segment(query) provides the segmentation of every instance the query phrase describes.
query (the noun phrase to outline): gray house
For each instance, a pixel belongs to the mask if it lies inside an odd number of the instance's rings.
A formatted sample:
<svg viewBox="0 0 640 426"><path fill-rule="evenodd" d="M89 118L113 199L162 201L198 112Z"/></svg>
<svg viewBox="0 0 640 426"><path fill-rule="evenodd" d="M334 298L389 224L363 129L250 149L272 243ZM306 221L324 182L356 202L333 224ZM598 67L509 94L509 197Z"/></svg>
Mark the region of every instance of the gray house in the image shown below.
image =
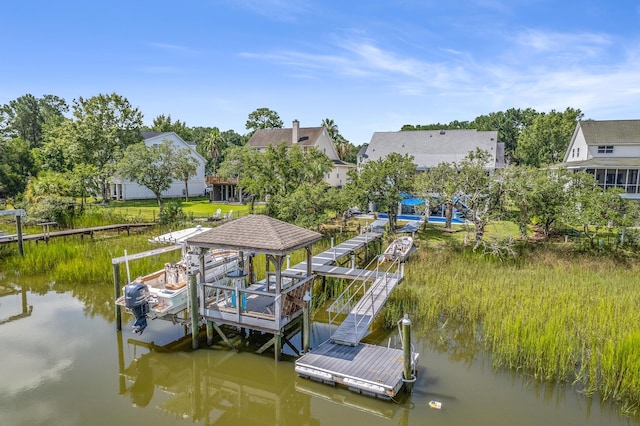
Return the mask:
<svg viewBox="0 0 640 426"><path fill-rule="evenodd" d="M478 148L487 152L492 156L486 166L489 171L504 167L504 143L498 142L498 131L458 130L422 130L417 131L375 132L365 150L361 150L358 155L358 164L362 165L369 161L376 161L394 152L403 155L407 154L414 157L414 161L419 171L430 169L442 163L448 163L459 162L471 152Z"/></svg>

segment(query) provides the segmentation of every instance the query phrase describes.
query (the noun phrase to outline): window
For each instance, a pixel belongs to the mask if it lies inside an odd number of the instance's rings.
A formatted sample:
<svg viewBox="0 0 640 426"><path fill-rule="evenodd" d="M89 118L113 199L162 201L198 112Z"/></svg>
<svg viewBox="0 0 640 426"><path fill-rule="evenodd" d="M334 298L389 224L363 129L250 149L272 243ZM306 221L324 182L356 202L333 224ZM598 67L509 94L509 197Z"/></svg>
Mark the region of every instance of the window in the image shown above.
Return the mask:
<svg viewBox="0 0 640 426"><path fill-rule="evenodd" d="M597 152L601 154L609 154L613 153L613 146L609 145L605 146L598 146L598 148Z"/></svg>
<svg viewBox="0 0 640 426"><path fill-rule="evenodd" d="M575 149L572 149L571 157L574 158L575 156Z"/></svg>
<svg viewBox="0 0 640 426"><path fill-rule="evenodd" d="M576 148L576 156L579 157L580 155L580 148L578 148L580 147Z"/></svg>

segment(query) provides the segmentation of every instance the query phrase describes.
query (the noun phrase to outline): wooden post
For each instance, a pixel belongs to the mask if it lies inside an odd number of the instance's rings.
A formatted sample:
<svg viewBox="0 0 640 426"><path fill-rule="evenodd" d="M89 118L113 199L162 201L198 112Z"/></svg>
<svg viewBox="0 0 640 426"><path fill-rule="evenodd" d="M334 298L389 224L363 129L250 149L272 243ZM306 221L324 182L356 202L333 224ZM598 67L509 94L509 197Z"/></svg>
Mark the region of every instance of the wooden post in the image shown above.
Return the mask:
<svg viewBox="0 0 640 426"><path fill-rule="evenodd" d="M114 283L114 287L115 301L121 296L120 271L120 266L118 263L114 263L113 266ZM118 305L116 305L116 327L118 331L122 330L122 316L121 307Z"/></svg>
<svg viewBox="0 0 640 426"><path fill-rule="evenodd" d="M281 357L282 347L282 336L279 332L274 335L274 345L275 359L276 361L280 361Z"/></svg>
<svg viewBox="0 0 640 426"><path fill-rule="evenodd" d="M119 381L119 395L124 395L126 391L126 378L124 373L125 369L124 350L123 339L122 332L120 331L116 333L118 353Z"/></svg>
<svg viewBox="0 0 640 426"><path fill-rule="evenodd" d="M191 321L192 343L192 348L196 350L199 346L198 336L199 332L199 313L198 309L197 286L197 277L196 273L191 272L189 276L189 287L190 305Z"/></svg>
<svg viewBox="0 0 640 426"><path fill-rule="evenodd" d="M212 322L207 320L206 323L207 345L208 344L210 347L213 343L213 333L214 331Z"/></svg>
<svg viewBox="0 0 640 426"><path fill-rule="evenodd" d="M24 248L23 239L21 215L17 214L16 217L17 234L17 238L19 253L23 258L24 256Z"/></svg>
<svg viewBox="0 0 640 426"><path fill-rule="evenodd" d="M303 341L303 345L302 349L304 353L308 352L310 347L310 316L309 307L311 299L312 299L309 291L306 291L303 297L304 304L303 311L303 329L302 333Z"/></svg>
<svg viewBox="0 0 640 426"><path fill-rule="evenodd" d="M411 343L411 323L409 318L406 313L402 321L403 345L404 365L403 378L403 382L405 383L407 392L411 392L413 388L413 384L415 381L415 376L413 375L412 366L413 362L412 358Z"/></svg>

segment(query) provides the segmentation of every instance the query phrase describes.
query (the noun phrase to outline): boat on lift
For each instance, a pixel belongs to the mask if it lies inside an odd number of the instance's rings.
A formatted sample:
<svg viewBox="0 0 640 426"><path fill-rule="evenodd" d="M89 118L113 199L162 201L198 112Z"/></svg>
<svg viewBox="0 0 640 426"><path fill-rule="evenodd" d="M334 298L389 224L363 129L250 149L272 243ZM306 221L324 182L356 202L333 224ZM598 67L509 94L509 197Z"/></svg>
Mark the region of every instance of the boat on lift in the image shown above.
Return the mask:
<svg viewBox="0 0 640 426"><path fill-rule="evenodd" d="M153 319L176 314L186 309L188 305L188 280L190 271L200 271L198 255L191 253L186 245L186 239L209 228L198 227L160 236L149 241L156 242L169 242L182 245L182 256L179 262L173 263L165 263L163 268L147 275L138 277L128 283L123 289L122 296L115 301L116 305L123 307L136 318L133 328L134 332L141 333L147 325L146 318ZM205 282L223 284L229 281L228 273L237 269L240 264L240 255L238 251L221 249L208 251L204 257Z"/></svg>

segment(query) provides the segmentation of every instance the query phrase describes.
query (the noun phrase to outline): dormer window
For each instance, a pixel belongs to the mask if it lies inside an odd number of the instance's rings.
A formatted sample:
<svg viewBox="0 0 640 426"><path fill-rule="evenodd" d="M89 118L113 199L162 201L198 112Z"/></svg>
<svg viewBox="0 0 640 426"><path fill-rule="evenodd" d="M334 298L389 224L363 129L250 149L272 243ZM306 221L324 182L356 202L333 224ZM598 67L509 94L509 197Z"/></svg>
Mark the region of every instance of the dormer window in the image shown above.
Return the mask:
<svg viewBox="0 0 640 426"><path fill-rule="evenodd" d="M612 154L613 152L613 146L611 145L607 145L605 146L598 146L598 148L597 152L600 154Z"/></svg>

